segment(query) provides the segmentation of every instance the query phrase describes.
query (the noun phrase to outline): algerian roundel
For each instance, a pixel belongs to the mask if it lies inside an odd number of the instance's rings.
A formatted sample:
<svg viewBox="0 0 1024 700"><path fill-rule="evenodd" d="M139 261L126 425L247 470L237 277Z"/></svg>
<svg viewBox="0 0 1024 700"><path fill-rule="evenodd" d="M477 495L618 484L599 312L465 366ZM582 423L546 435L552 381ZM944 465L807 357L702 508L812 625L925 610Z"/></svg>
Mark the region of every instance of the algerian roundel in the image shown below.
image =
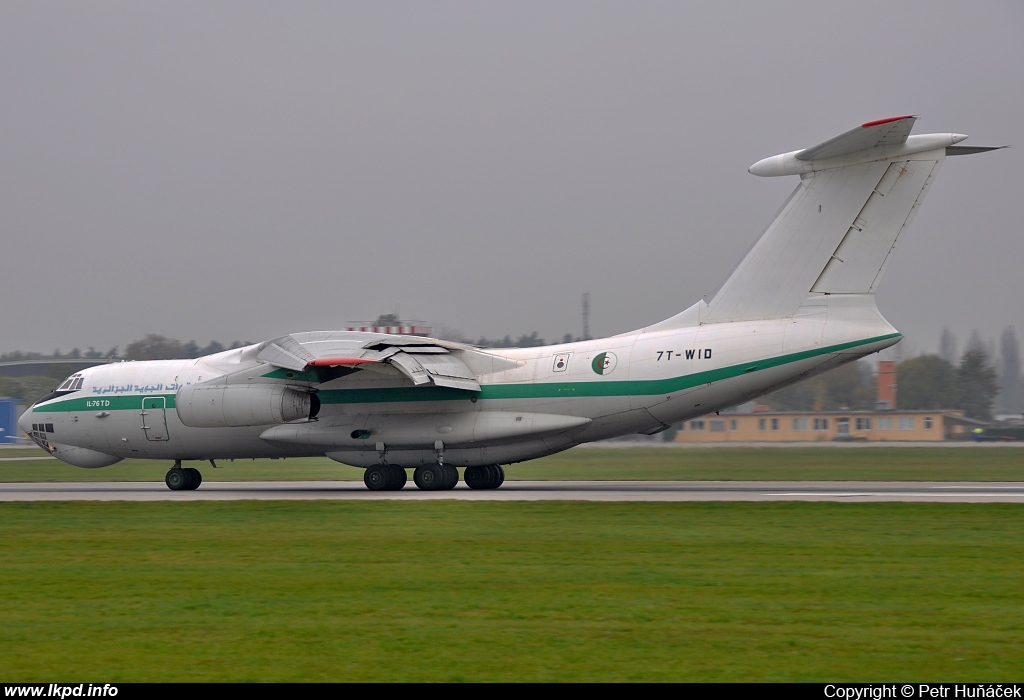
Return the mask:
<svg viewBox="0 0 1024 700"><path fill-rule="evenodd" d="M597 355L592 362L592 367L595 372L600 375L608 374L613 371L617 363L617 359L614 353L610 352L604 352Z"/></svg>

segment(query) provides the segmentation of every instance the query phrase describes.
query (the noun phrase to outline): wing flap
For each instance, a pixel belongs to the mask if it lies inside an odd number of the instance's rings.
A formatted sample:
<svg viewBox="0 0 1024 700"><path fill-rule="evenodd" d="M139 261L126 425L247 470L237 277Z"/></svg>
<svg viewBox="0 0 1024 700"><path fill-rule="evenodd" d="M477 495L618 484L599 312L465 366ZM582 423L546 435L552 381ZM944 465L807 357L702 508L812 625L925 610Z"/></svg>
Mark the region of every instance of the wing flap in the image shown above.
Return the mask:
<svg viewBox="0 0 1024 700"><path fill-rule="evenodd" d="M296 371L302 371L312 361L316 359L314 355L289 334L266 342L257 354L257 360L281 368Z"/></svg>
<svg viewBox="0 0 1024 700"><path fill-rule="evenodd" d="M428 338L410 337L384 337L374 334L369 341L364 334L358 343L352 337L313 337L304 343L290 335L265 342L257 355L258 360L284 369L300 372L310 367L348 367L354 369L368 369L378 373L404 376L416 386L434 385L470 391L481 391L475 375L462 359L453 355L449 349Z"/></svg>

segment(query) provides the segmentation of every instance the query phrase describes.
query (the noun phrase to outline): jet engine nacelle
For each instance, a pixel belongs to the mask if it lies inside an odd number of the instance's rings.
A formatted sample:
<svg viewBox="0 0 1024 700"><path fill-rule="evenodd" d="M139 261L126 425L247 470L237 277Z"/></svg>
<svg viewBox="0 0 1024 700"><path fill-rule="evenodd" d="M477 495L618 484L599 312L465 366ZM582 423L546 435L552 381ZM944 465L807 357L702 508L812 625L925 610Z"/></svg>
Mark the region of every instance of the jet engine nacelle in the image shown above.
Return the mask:
<svg viewBox="0 0 1024 700"><path fill-rule="evenodd" d="M321 406L315 395L305 391L280 385L252 384L248 385L193 385L182 388L176 394L176 411L182 423L190 427L236 427L278 424L314 417Z"/></svg>

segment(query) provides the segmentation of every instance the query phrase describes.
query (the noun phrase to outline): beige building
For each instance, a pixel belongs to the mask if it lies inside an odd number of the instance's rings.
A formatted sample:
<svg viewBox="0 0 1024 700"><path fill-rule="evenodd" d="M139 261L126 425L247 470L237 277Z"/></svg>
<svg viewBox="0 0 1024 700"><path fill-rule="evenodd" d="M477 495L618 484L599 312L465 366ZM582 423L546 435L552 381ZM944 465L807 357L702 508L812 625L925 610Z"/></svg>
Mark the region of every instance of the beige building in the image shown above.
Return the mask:
<svg viewBox="0 0 1024 700"><path fill-rule="evenodd" d="M685 422L675 438L676 442L732 442L866 440L877 441L939 441L947 439L965 439L979 423L963 417L963 411L949 409L926 411L839 411L775 412L755 409L752 413L728 413L706 416Z"/></svg>

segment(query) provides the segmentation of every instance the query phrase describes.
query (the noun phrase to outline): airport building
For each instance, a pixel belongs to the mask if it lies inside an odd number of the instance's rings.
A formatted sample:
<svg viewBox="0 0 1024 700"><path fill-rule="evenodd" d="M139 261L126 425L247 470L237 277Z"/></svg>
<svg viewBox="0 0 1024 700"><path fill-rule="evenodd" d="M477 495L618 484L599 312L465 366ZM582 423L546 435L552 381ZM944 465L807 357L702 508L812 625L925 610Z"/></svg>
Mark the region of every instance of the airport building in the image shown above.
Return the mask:
<svg viewBox="0 0 1024 700"><path fill-rule="evenodd" d="M924 411L836 411L780 412L759 409L749 413L727 413L706 416L685 422L675 438L677 442L777 442L856 440L885 441L939 441L951 439L967 439L974 428L986 424L964 417L962 411L950 409Z"/></svg>

